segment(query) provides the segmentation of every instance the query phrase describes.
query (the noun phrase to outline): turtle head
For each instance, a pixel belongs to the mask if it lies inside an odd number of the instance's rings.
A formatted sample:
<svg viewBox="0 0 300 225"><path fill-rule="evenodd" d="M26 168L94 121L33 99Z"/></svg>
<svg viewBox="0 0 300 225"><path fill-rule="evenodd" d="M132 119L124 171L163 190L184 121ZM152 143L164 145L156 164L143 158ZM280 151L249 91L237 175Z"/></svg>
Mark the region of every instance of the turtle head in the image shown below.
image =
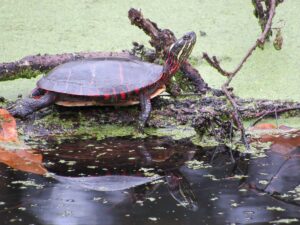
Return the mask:
<svg viewBox="0 0 300 225"><path fill-rule="evenodd" d="M185 61L186 61L189 56L191 53L194 46L196 42L196 36L195 32L189 32L179 39L173 44L170 47L169 51L164 70L165 70L165 73L172 74L173 74L178 70L180 65Z"/></svg>
<svg viewBox="0 0 300 225"><path fill-rule="evenodd" d="M184 62L189 56L196 42L196 36L195 32L188 32L190 33L186 33L183 37L178 40L172 45L171 46L169 50L169 56L170 56L175 59L180 63Z"/></svg>

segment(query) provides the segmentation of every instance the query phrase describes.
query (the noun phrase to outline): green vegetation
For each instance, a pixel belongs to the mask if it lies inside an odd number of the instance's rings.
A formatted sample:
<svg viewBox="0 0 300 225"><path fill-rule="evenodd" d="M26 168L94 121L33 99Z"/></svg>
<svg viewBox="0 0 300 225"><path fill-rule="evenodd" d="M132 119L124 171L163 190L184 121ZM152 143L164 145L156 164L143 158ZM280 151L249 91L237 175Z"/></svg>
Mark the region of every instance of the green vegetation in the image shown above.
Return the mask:
<svg viewBox="0 0 300 225"><path fill-rule="evenodd" d="M148 38L141 30L131 25L127 17L127 12L130 7L141 8L145 16L158 23L161 28L170 28L178 37L187 31L194 30L198 36L198 41L190 59L204 78L213 87L218 89L225 79L202 60L201 56L204 51L217 56L220 60L223 67L229 70L233 69L256 39L260 32L260 28L256 19L253 14L253 7L250 1L235 1L219 0L217 8L214 1L207 0L197 1L190 0L184 1L169 2L138 0L121 1L115 0L106 2L91 0L77 2L74 5L72 0L64 0L57 2L33 0L25 1L5 0L1 2L0 13L0 47L1 51L0 62L15 61L27 55L42 53L54 54L65 52L92 51L119 51L123 49L131 49L131 41L137 41L149 47ZM287 99L300 100L300 93L298 89L300 69L298 61L300 54L299 48L300 44L299 29L294 29L300 18L298 11L300 1L286 1L277 8L274 26L279 27L286 24L282 31L284 41L282 51L275 50L272 43L267 43L264 50L257 49L233 82L235 93L242 97L250 97L276 99ZM35 85L36 79L1 82L0 96L15 100L18 94L27 94Z"/></svg>
<svg viewBox="0 0 300 225"><path fill-rule="evenodd" d="M5 76L0 79L0 81L13 80L21 78L26 79L36 78L38 76L42 74L42 72L40 71L28 69L23 69L13 76ZM17 82L18 84L21 82Z"/></svg>
<svg viewBox="0 0 300 225"><path fill-rule="evenodd" d="M217 8L214 2L209 0L195 1L191 0L183 1L177 1L175 5L157 0L149 1L144 0L140 1L135 0L121 1L114 0L106 2L92 0L80 1L74 5L72 0L64 0L57 2L33 0L26 1L6 0L1 2L0 13L0 47L1 51L0 62L16 61L27 55L40 54L53 54L67 52L90 51L118 51L131 48L131 41L137 41L149 47L147 35L137 28L131 25L127 17L127 12L130 7L141 8L145 16L158 23L160 28L170 28L178 37L187 31L194 30L198 36L198 41L189 61L195 66L208 84L218 89L225 79L201 59L202 52L207 52L211 55L216 55L225 69L232 70L240 60L259 35L260 31L257 20L253 15L253 7L250 1L234 1L220 0ZM300 2L286 1L277 8L274 26L279 27L285 24L289 24L282 28L283 46L282 50L276 52L271 41L267 43L264 50L257 49L232 83L236 94L242 97L277 99L289 99L300 101L300 93L298 89L300 69L298 61L300 57L300 51L295 51L300 47L299 31L293 27L298 23L300 16L297 10L300 6ZM60 123L63 130L82 135L88 135L101 139L107 136L120 136L135 135L134 127L117 125L99 125L82 117L75 123L69 118L61 118L55 113L35 122L54 128ZM24 70L15 76L21 79L0 82L0 95L10 100L15 100L19 94L26 96L35 86L36 81L40 78L40 71ZM147 133L153 135L170 135L176 138L193 137L195 133L192 128L183 127L175 131L171 129L146 129ZM192 89L180 72L174 78L175 82L179 82L186 92ZM299 125L298 119L295 119L289 124L294 127ZM213 145L212 140L204 141ZM271 38L272 42L276 35ZM0 103L2 107L6 104ZM110 13L113 8L114 13ZM279 21L284 19L284 23Z"/></svg>

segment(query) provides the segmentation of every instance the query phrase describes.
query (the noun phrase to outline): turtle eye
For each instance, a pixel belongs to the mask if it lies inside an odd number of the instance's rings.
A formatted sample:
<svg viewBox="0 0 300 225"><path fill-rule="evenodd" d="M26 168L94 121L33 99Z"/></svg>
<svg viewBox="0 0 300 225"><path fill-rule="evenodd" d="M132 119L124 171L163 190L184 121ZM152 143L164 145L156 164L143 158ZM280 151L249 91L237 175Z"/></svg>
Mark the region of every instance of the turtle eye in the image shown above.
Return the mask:
<svg viewBox="0 0 300 225"><path fill-rule="evenodd" d="M191 37L187 34L183 36L183 40L189 40L190 38Z"/></svg>

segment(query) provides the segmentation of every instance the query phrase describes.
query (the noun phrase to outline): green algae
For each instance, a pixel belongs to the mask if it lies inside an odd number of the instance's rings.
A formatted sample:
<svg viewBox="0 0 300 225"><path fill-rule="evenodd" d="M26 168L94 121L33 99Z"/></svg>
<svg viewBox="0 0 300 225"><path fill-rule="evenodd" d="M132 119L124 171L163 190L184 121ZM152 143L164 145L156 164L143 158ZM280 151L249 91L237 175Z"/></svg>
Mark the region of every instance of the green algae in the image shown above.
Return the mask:
<svg viewBox="0 0 300 225"><path fill-rule="evenodd" d="M1 95L0 97L0 108L6 108L8 103L6 100L7 99L1 98Z"/></svg>
<svg viewBox="0 0 300 225"><path fill-rule="evenodd" d="M66 138L75 137L79 137L85 139L96 138L94 139L100 140L104 139L108 137L122 137L129 136L132 138L145 138L149 136L161 136L159 137L167 136L173 138L174 140L178 140L187 138L191 138L196 135L195 131L192 127L186 126L173 126L165 128L150 128L146 127L144 133L138 132L136 128L135 124L130 125L118 124L104 124L95 120L95 118L90 118L80 112L76 115L61 114L54 109L53 108L53 112L42 118L34 121L33 125L38 129L40 128L45 129L51 131L52 135L59 139L63 140ZM20 127L19 132L22 136L27 136ZM38 131L36 136L39 136Z"/></svg>
<svg viewBox="0 0 300 225"><path fill-rule="evenodd" d="M163 2L156 0L151 1L141 0L118 1L114 0L110 1L90 0L76 2L69 0L63 0L58 2L33 0L24 1L10 0L2 0L0 8L0 51L0 61L15 61L27 55L42 53L54 54L65 52L92 51L118 51L124 49L131 49L131 41L137 41L147 46L149 38L139 29L131 25L127 17L127 12L130 7L141 8L145 16L158 23L161 28L170 28L178 37L187 31L194 30L198 35L198 41L192 55L191 60L209 85L218 89L225 79L201 59L202 52L207 52L218 57L225 69L232 70L236 66L247 50L254 43L260 32L260 28L257 20L253 15L253 7L250 1L235 1L219 0L217 7L214 1L207 0L195 1L191 0L175 2L171 0ZM300 68L297 63L300 56L300 49L299 29L295 29L300 18L298 11L300 1L286 1L277 8L274 24L277 27L286 24L282 29L283 41L283 47L281 51L275 50L271 42L266 44L264 50L257 49L232 83L236 93L242 97L250 97L276 99L287 99L300 100L300 93L298 89ZM0 95L13 100L20 93L29 92L36 80L32 79L31 82L14 83L14 87L21 87L8 90L1 88ZM7 82L2 82L1 86L7 86ZM18 92L12 95L11 92ZM275 34L271 39L275 39Z"/></svg>
<svg viewBox="0 0 300 225"><path fill-rule="evenodd" d="M62 138L70 136L79 136L83 138L96 138L97 140L101 140L110 137L121 137L130 136L133 138L144 138L148 136L166 136L171 137L176 140L193 137L196 133L192 127L183 126L164 128L145 128L145 132L143 133L138 132L135 125L109 124L97 124L97 122L90 120L84 116L79 113L79 115L76 119L72 118L62 118L58 113L52 112L54 113L50 114L43 118L34 122L35 125L40 126L53 130L54 134L56 129L58 131L55 136Z"/></svg>
<svg viewBox="0 0 300 225"><path fill-rule="evenodd" d="M176 73L172 78L171 82L178 85L183 92L193 92L195 88L194 87L192 84L184 74L180 71Z"/></svg>
<svg viewBox="0 0 300 225"><path fill-rule="evenodd" d="M195 145L203 147L214 147L219 145L222 144L215 139L215 138L208 136L205 135L201 137L198 134L194 136L191 139L192 143Z"/></svg>
<svg viewBox="0 0 300 225"><path fill-rule="evenodd" d="M0 8L0 62L15 61L27 55L48 53L53 54L67 52L90 51L119 51L123 49L131 49L131 41L137 41L149 47L148 38L142 31L131 25L127 17L127 12L130 7L141 8L145 16L158 23L161 28L170 28L178 37L187 31L194 30L198 35L198 41L189 60L199 71L207 83L212 87L219 88L225 79L212 68L201 58L202 52L207 52L211 55L216 55L221 62L222 66L228 70L233 70L250 46L254 43L260 32L260 28L255 18L252 14L253 8L250 1L235 1L219 0L217 8L214 1L207 0L195 1L191 0L183 1L171 1L162 2L158 0L149 1L141 0L118 1L114 0L106 2L95 0L80 1L75 3L71 0L63 0L58 2L33 0L24 1L10 0L2 0ZM264 50L257 49L234 80L232 84L237 95L245 97L300 100L300 93L298 89L300 68L297 61L300 57L300 47L299 30L295 29L298 23L300 15L297 10L300 6L300 2L286 1L277 8L274 26L282 26L280 19L284 20L285 25L282 30L284 43L281 51L276 51L273 47L271 42L266 43ZM18 77L31 78L0 82L0 95L10 100L15 100L18 95L28 95L35 85L40 76L35 77L40 72L23 71ZM77 125L77 134L84 135L93 135L99 139L112 135L122 136L135 135L134 126L108 125L98 125L89 121L80 119ZM200 142L192 128L177 129L177 127L162 129L145 129L150 135L171 136L177 139L188 137L198 144L213 145L218 144L210 139ZM66 119L60 119L56 114L46 118L44 122L50 126L62 123L65 130L74 130L75 126L73 121ZM190 91L190 86L186 84L182 74L177 74L174 80L183 84L184 90ZM298 127L299 119L294 118L290 124ZM289 126L289 123L282 123Z"/></svg>
<svg viewBox="0 0 300 225"><path fill-rule="evenodd" d="M116 137L131 136L135 134L135 128L132 126L117 125L101 124L97 124L97 122L90 120L84 116L80 113L78 113L78 117L74 118L75 117L66 117L62 118L59 113L54 112L41 119L34 122L35 125L44 127L48 129L52 130L56 137L61 139L68 138L71 136L85 138L96 138L97 140L101 140L110 137Z"/></svg>
<svg viewBox="0 0 300 225"><path fill-rule="evenodd" d="M222 144L242 152L246 151L245 147L241 142L239 134L235 135L231 140L227 139L222 139L223 143L211 136L203 135L201 138L191 126L171 126L164 128L145 128L145 133L143 134L136 131L135 125L109 124L98 123L94 118L92 119L79 112L78 115L67 116L68 114L63 115L59 113L54 109L53 112L41 119L35 121L34 125L43 127L51 130L54 135L62 139L74 136L84 138L95 138L99 141L108 137L122 137L129 136L133 138L144 138L148 136L168 136L175 140L186 139L190 139L194 145L205 147L214 147ZM255 143L257 142L251 144L250 152L262 158L265 149L270 148L270 143ZM291 123L295 129L295 122L299 123L299 119L295 118L287 118L289 119L278 120L278 124L289 126ZM253 137L260 136L261 132L248 131ZM273 120L267 120L271 122Z"/></svg>
<svg viewBox="0 0 300 225"><path fill-rule="evenodd" d="M39 76L29 79L22 78L15 80L4 81L0 82L1 89L0 90L0 96L5 98L9 100L15 100L19 97L17 96L21 96L25 97L29 95L32 90L36 87L36 83L40 78L42 76Z"/></svg>
<svg viewBox="0 0 300 225"><path fill-rule="evenodd" d="M46 128L49 128L58 127L66 132L69 130L73 130L75 128L75 124L77 124L72 120L74 119L66 118L61 118L58 112L53 112L51 113L40 120L36 120L34 121L34 125L40 125Z"/></svg>
<svg viewBox="0 0 300 225"><path fill-rule="evenodd" d="M297 223L300 221L296 218L287 218L283 219L280 219L268 222L271 224L286 224Z"/></svg>
<svg viewBox="0 0 300 225"><path fill-rule="evenodd" d="M135 134L135 129L133 126L113 125L101 125L94 127L84 126L80 126L77 132L75 133L78 135L86 137L84 138L88 138L92 137L98 139L96 140L101 140L106 138L109 137L120 137L131 136Z"/></svg>
<svg viewBox="0 0 300 225"><path fill-rule="evenodd" d="M0 80L1 81L13 80L21 78L26 79L36 78L38 76L42 74L42 72L37 70L25 69L22 70L17 73L13 75L5 76L1 77Z"/></svg>
<svg viewBox="0 0 300 225"><path fill-rule="evenodd" d="M176 126L176 127L158 128L146 128L145 132L147 135L158 136L166 136L171 137L175 140L185 139L186 138L190 138L196 135L196 134L195 130L191 127L187 126Z"/></svg>
<svg viewBox="0 0 300 225"><path fill-rule="evenodd" d="M185 164L186 164L188 168L196 170L200 169L204 169L211 168L212 166L208 164L203 161L199 161L194 159L195 160L190 160L185 162Z"/></svg>

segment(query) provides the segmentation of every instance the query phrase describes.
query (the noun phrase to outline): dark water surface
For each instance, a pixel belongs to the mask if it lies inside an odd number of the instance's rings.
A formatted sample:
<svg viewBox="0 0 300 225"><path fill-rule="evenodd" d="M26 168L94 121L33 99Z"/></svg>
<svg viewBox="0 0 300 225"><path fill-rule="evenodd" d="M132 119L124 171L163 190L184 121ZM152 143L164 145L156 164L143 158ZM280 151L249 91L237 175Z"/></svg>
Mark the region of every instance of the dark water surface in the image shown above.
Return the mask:
<svg viewBox="0 0 300 225"><path fill-rule="evenodd" d="M234 163L228 149L221 147L209 149L203 149L186 142L176 142L167 138L129 139L107 139L102 141L84 140L77 138L59 143L49 139L46 144L35 147L37 155L42 155L43 167L52 174L52 177L19 171L0 162L0 224L86 225L155 224L171 225L182 224L274 224L282 219L288 219L295 224L300 224L300 175L300 142L289 146L282 152L282 143L273 146L271 150L267 151L267 157L244 160L238 160Z"/></svg>

